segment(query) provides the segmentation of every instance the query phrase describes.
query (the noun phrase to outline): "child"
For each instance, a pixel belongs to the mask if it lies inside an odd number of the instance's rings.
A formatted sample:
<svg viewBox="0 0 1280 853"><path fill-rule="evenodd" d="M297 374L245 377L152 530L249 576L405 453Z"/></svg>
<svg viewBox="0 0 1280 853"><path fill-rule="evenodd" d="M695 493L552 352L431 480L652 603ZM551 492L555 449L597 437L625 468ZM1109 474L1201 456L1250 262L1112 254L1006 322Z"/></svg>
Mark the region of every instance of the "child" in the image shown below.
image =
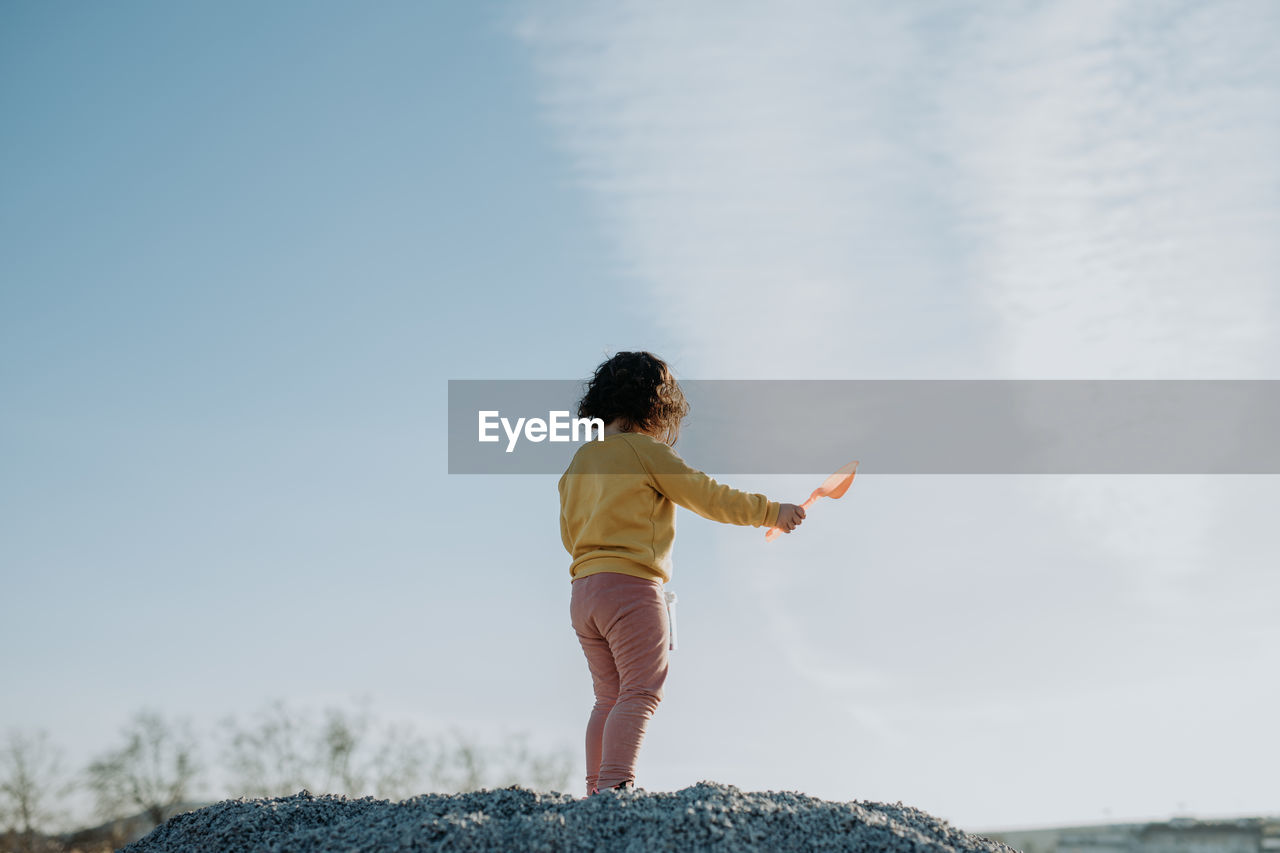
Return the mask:
<svg viewBox="0 0 1280 853"><path fill-rule="evenodd" d="M577 411L580 418L601 418L605 423L603 440L588 441L579 449L559 483L561 539L572 558L571 620L589 664L596 699L586 730L586 780L588 795L604 789L634 786L635 764L647 724L661 699L668 668L668 626L663 584L670 580L676 503L720 523L779 528L790 533L806 516L802 507L770 501L766 496L737 491L690 467L672 449L689 406L665 363L648 352L620 352L597 368Z"/></svg>

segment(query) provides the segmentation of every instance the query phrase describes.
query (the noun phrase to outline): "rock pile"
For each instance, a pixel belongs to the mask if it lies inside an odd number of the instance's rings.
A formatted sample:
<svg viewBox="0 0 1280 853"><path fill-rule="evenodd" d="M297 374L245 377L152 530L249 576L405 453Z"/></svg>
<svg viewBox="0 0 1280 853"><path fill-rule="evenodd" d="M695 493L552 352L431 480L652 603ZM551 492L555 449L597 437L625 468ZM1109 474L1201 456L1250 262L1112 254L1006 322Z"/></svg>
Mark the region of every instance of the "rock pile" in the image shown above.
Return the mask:
<svg viewBox="0 0 1280 853"><path fill-rule="evenodd" d="M557 793L543 794L517 787L460 794L421 795L401 802L312 795L305 790L288 798L229 800L172 818L145 837L123 849L123 853L183 853L194 850L215 850L227 853L309 853L430 850L455 851L619 851L815 851L1012 851L1004 844L967 834L912 807L866 802L830 802L791 792L754 793L711 782L703 782L676 792L610 791L584 799Z"/></svg>

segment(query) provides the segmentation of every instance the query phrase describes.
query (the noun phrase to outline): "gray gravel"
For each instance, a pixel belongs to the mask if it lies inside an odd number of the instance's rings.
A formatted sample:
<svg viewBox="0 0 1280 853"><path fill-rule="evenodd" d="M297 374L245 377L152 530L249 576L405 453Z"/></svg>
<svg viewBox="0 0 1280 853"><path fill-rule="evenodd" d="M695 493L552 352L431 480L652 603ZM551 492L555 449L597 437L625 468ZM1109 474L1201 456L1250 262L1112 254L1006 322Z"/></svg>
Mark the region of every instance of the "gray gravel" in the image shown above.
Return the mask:
<svg viewBox="0 0 1280 853"><path fill-rule="evenodd" d="M460 794L421 795L398 803L370 798L352 799L334 795L314 796L305 791L286 798L229 800L173 817L144 838L122 849L128 853L173 853L195 851L297 853L420 850L481 851L769 851L1012 851L1004 844L967 834L911 806L866 802L830 802L791 792L754 793L712 782L702 782L677 792L611 791L585 799L557 793L539 793L517 787Z"/></svg>

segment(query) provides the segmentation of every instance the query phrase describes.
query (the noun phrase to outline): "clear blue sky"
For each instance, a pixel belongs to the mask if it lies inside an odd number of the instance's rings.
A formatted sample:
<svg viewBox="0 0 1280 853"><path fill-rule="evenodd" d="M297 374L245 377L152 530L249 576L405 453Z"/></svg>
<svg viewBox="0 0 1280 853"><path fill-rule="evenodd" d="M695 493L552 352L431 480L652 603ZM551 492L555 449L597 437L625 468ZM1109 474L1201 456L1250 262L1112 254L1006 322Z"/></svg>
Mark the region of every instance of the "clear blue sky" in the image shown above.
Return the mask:
<svg viewBox="0 0 1280 853"><path fill-rule="evenodd" d="M556 523L555 477L448 477L444 434L447 379L584 377L608 351L650 348L691 378L1205 377L1279 379L1280 185L1280 18L1272 4L1094 4L1065 2L954 13L930 4L650 4L7 3L0 15L0 393L0 642L7 651L0 727L47 728L77 764L108 744L133 710L148 706L204 724L279 697L312 707L366 695L380 714L487 735L528 730L541 745L577 747L590 702L590 681L567 620L568 579ZM678 788L706 777L748 788L797 788L832 799L903 800L970 827L1265 811L1277 687L1262 677L1280 653L1275 617L1274 478L868 478L782 546L765 551L755 535L682 515L676 562L683 644L640 767L645 788ZM796 501L812 484L787 478L741 478L736 484Z"/></svg>

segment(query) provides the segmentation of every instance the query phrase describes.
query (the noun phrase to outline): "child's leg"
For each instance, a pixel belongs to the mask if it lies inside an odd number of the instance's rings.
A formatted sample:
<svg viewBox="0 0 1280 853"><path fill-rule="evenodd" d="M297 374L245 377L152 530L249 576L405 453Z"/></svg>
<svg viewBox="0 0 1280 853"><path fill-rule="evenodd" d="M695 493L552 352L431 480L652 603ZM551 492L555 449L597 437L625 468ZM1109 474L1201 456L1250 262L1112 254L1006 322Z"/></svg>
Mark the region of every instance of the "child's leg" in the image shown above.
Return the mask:
<svg viewBox="0 0 1280 853"><path fill-rule="evenodd" d="M620 609L619 617L608 627L606 634L619 675L619 693L604 727L599 783L601 790L625 782L634 782L637 759L647 726L663 696L663 687L668 671L668 653L669 639L666 604L660 583L654 583L652 587Z"/></svg>
<svg viewBox="0 0 1280 853"><path fill-rule="evenodd" d="M607 788L634 779L638 753L648 722L661 699L668 666L668 642L667 611L661 583L615 573L599 573L573 582L572 617L592 672L597 701L587 728L587 787Z"/></svg>
<svg viewBox="0 0 1280 853"><path fill-rule="evenodd" d="M591 594L601 575L594 575L574 581L572 588L571 619L587 660L592 677L595 702L587 725L585 743L586 767L586 791L589 796L598 786L598 775L601 761L603 733L606 719L617 698L619 686L619 678L607 641L597 629L591 612L600 596Z"/></svg>
<svg viewBox="0 0 1280 853"><path fill-rule="evenodd" d="M579 632L578 636L587 659L592 676L595 701L586 729L586 787L588 795L598 787L598 775L601 762L603 737L606 720L616 701L619 689L619 676L606 640L598 635L590 635Z"/></svg>

